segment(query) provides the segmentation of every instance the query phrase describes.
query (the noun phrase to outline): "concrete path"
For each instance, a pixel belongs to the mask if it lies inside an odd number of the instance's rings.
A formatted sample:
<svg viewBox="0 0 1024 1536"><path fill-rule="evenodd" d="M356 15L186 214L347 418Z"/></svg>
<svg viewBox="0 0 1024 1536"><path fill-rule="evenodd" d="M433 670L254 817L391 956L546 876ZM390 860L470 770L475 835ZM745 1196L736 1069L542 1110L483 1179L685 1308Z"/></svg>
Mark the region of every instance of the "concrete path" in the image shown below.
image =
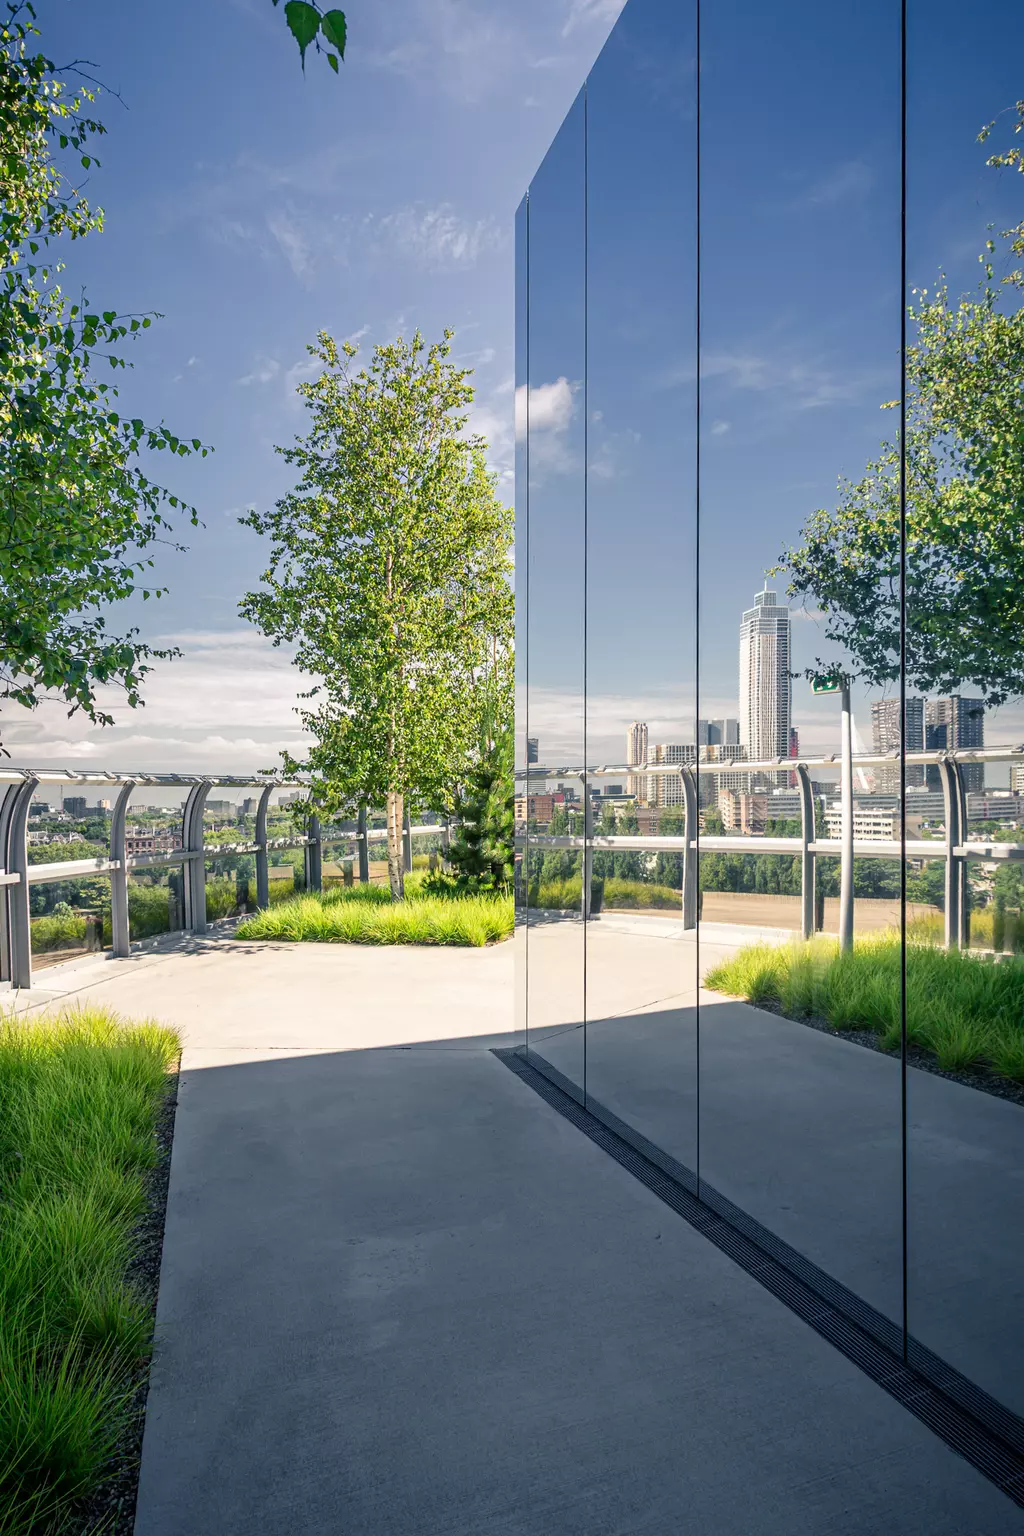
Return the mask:
<svg viewBox="0 0 1024 1536"><path fill-rule="evenodd" d="M187 1033L135 1536L681 1536L985 1536L1024 1531L1024 1514L538 1098L490 1054L490 1045L511 1042L511 949L459 952L268 946L235 951L222 942L80 970L67 995L176 1021Z"/></svg>
<svg viewBox="0 0 1024 1536"><path fill-rule="evenodd" d="M697 988L697 976L728 954L736 930L703 924L700 944L658 920L602 918L588 927L584 957L582 923L530 927L529 1045L589 1095L703 1178L708 1184L901 1327L902 1323L902 1160L900 1063L896 1058ZM1024 1107L913 1067L908 1074L908 1311L913 1337L1021 1416L1024 1410Z"/></svg>

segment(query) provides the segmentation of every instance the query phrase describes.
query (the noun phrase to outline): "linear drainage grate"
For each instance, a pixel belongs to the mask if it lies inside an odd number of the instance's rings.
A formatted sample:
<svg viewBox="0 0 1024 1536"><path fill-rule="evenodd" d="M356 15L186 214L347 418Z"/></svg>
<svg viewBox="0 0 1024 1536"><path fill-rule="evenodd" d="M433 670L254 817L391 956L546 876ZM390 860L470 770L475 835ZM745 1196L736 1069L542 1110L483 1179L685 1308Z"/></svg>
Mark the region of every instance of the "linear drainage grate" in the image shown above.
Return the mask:
<svg viewBox="0 0 1024 1536"><path fill-rule="evenodd" d="M1015 1502L1024 1509L1024 1454L905 1362L901 1353L884 1345L870 1326L862 1326L712 1207L696 1198L687 1185L583 1107L574 1097L533 1066L519 1049L496 1049L492 1053L544 1100L825 1339ZM1019 1421L1007 1413L1007 1422L1015 1439Z"/></svg>

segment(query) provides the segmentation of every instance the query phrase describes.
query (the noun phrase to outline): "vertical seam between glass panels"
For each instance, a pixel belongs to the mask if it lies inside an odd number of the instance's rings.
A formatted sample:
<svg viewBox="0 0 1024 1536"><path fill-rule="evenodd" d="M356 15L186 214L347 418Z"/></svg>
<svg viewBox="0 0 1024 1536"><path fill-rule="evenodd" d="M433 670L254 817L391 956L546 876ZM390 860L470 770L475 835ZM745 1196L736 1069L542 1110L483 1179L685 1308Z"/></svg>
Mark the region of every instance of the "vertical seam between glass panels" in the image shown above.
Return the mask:
<svg viewBox="0 0 1024 1536"><path fill-rule="evenodd" d="M583 849L581 873L581 898L583 921L583 1065L582 1082L584 1107L587 1101L587 957L592 881L588 889L584 889L592 864L588 727L589 721L588 670L589 571L588 557L589 426L589 78L583 85L583 194L584 198L583 221L584 226L583 297L584 351L583 386L584 426L583 453L583 678Z"/></svg>
<svg viewBox="0 0 1024 1536"><path fill-rule="evenodd" d="M694 567L695 677L695 743L697 804L696 823L694 830L697 892L697 919L695 933L695 1026L696 1047L695 1096L696 1125L695 1130L695 1170L698 1198L700 1194L701 1168L701 976L700 968L702 915L700 874L701 868L699 806L700 792L698 722L701 710L701 635L700 616L701 594L701 332L702 314L701 267L701 0L696 0L695 11L695 193L696 213L695 244L695 516Z"/></svg>
<svg viewBox="0 0 1024 1536"><path fill-rule="evenodd" d="M900 971L900 1020L901 1040L900 1057L902 1290L903 1356L907 1359L909 1322L908 1313L908 1148L907 977L906 751L907 651L907 541L906 532L907 470L906 466L907 380L907 0L901 0L900 29L900 152L901 159L900 258L900 429L899 486L900 508L899 528L900 594L900 767L899 771L901 824L900 897L901 921Z"/></svg>
<svg viewBox="0 0 1024 1536"><path fill-rule="evenodd" d="M523 637L525 646L524 669L525 713L524 739L526 752L524 791L526 796L525 887L523 976L524 994L524 1028L526 1049L529 1049L530 980L529 971L529 902L531 846L529 807L530 786L529 767L530 661L530 399L531 368L530 361L531 319L530 290L530 192L528 187L525 202L525 373L523 429L525 445L523 467L525 479L524 498L525 540L524 570L525 580ZM513 418L515 430L515 404Z"/></svg>

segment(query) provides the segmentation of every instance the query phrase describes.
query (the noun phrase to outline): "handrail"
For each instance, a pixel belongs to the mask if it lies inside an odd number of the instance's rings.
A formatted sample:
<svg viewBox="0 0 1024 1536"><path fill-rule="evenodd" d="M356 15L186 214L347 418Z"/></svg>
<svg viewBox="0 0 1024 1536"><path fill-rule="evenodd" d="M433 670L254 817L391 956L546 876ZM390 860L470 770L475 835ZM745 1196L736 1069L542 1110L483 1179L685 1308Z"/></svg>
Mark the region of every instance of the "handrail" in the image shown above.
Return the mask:
<svg viewBox="0 0 1024 1536"><path fill-rule="evenodd" d="M267 837L267 808L273 789L309 791L307 781L270 774L219 775L41 769L0 768L0 979L27 990L32 984L30 888L90 875L110 878L113 955L129 954L128 879L132 870L176 867L182 871L185 928L200 934L206 930L206 865L224 857L251 856L255 859L258 906L269 905L269 860L274 851L302 848L307 889L322 888L322 850L324 841L352 840L359 848L359 881L369 881L369 844L387 839L386 830L367 830L364 811L354 831L321 826L313 808L309 812L305 833L276 838ZM108 856L30 864L28 860L28 811L39 787L56 784L120 789L112 816ZM182 807L180 847L127 853L126 815L133 789L180 787L188 792ZM209 792L216 788L251 788L260 792L255 839L229 843L208 843L204 836L204 809ZM450 836L448 823L414 826L405 825L404 867L411 868L411 839L427 835L441 836L447 852Z"/></svg>
<svg viewBox="0 0 1024 1536"><path fill-rule="evenodd" d="M825 768L839 770L840 754L829 756L749 760L742 758L713 762L696 759L685 764L649 763L640 764L548 767L533 765L515 770L515 779L520 782L561 777L644 777L678 774L683 767L706 777L740 773L794 772L799 768ZM871 753L853 754L853 769L880 766L898 767L901 759L909 766L937 765L943 762L958 764L977 764L1024 761L1024 745L1012 747L938 749L900 753Z"/></svg>
<svg viewBox="0 0 1024 1536"><path fill-rule="evenodd" d="M804 939L812 937L817 920L816 867L818 857L837 858L852 873L853 859L935 859L944 861L945 947L963 949L970 942L967 875L969 863L1024 862L1024 844L971 841L964 837L968 824L968 799L961 769L970 763L1024 761L1024 747L982 749L958 749L906 754L907 763L940 765L945 822L943 839L854 839L851 847L840 840L817 837L809 771L812 767L839 767L839 759L780 759L752 762L628 765L621 767L547 769L533 766L517 775L521 781L536 777L579 777L585 789L591 776L669 774L679 777L683 790L683 835L600 835L593 832L593 799L584 793L582 833L555 835L517 830L515 837L517 891L522 900L523 860L532 849L563 849L581 852L581 903L583 917L589 916L593 855L603 850L625 849L653 853L671 850L683 854L681 901L684 930L697 926L697 866L700 853L713 852L789 855L800 858L801 929ZM699 832L696 785L698 776L785 770L796 776L800 799L800 837L724 836ZM899 763L898 754L861 754L853 758L853 766Z"/></svg>

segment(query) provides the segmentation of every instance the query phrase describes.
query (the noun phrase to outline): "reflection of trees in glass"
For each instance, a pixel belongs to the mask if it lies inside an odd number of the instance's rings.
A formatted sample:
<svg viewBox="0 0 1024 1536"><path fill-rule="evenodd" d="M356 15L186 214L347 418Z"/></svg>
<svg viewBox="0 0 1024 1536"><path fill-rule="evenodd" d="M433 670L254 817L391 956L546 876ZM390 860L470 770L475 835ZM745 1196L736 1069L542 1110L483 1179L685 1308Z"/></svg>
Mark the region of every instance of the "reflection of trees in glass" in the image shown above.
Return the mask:
<svg viewBox="0 0 1024 1536"><path fill-rule="evenodd" d="M906 449L907 685L924 692L952 693L975 686L992 706L1024 693L1024 546L1020 534L1024 512L1024 310L1016 304L1024 279L1018 271L997 282L993 272L994 243L989 241L982 259L984 275L975 296L953 299L943 280L934 292L920 291L908 309L912 339L907 351ZM799 545L782 556L791 595L810 601L823 614L826 637L846 650L860 676L875 686L898 679L900 663L900 448L898 431L855 484L843 482L837 509L816 511L805 524ZM988 163L1024 169L1021 150L992 156ZM1024 253L1024 224L1006 233L1011 253Z"/></svg>
<svg viewBox="0 0 1024 1536"><path fill-rule="evenodd" d="M1002 151L997 151L988 158L986 165L996 168L1013 169L1024 175L1024 143L1019 142ZM1003 232L1003 238L1009 241L1013 254L1024 258L1024 219L1017 225ZM1013 136L1019 139L1024 133L1024 100L1017 102L1009 111L1015 115L1012 131ZM987 142L1007 114L1003 113L979 132L979 142ZM1024 288L1024 272L1017 270L1004 278L1004 282Z"/></svg>

